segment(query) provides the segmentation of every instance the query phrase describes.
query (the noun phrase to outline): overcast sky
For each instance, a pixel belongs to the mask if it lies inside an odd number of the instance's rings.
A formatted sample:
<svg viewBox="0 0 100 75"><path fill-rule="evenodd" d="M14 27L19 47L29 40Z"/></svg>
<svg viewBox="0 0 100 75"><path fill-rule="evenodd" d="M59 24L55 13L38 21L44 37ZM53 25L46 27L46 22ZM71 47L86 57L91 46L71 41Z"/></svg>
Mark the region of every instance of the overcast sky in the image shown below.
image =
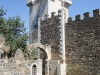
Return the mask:
<svg viewBox="0 0 100 75"><path fill-rule="evenodd" d="M28 27L29 23L29 10L27 6L26 5L26 0L0 0L0 7L4 7L2 8L7 9L7 15L5 16L6 18L16 16L20 16L23 21L25 22L25 26ZM81 15L85 12L87 12L87 11L92 13L92 10L97 9L99 8L100 10L100 0L72 0L73 3L72 4L69 8L69 16L73 17L78 14L82 14Z"/></svg>

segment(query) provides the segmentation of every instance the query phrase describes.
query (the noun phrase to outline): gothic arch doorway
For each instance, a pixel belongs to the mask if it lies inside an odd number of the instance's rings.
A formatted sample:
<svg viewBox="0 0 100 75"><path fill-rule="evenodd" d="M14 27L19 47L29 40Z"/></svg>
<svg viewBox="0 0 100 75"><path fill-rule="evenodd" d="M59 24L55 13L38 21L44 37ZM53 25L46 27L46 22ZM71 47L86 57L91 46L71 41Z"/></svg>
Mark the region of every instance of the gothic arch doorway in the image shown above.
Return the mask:
<svg viewBox="0 0 100 75"><path fill-rule="evenodd" d="M34 64L32 67L32 75L37 75L37 66Z"/></svg>

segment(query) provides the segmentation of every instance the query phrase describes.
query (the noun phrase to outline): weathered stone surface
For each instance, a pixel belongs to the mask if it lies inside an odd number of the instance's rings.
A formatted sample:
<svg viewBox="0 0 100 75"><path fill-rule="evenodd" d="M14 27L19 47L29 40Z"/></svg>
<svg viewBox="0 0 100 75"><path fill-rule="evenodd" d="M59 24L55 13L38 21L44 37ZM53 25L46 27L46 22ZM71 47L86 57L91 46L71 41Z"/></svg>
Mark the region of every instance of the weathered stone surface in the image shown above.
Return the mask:
<svg viewBox="0 0 100 75"><path fill-rule="evenodd" d="M21 49L18 49L15 54L15 57L14 58L18 60L23 60L24 59L24 55Z"/></svg>
<svg viewBox="0 0 100 75"><path fill-rule="evenodd" d="M100 68L99 65L100 67L100 15L95 15L99 13L99 12L100 11L96 10L98 12L93 11L96 13L94 13L94 17L90 17L88 12L87 14L87 18L85 14L84 17L85 15L85 19L81 20L70 21L72 20L70 20L66 25L66 52L67 62L72 63L84 64L87 65L88 68L90 68L91 72L96 73L92 75L96 75L96 74ZM77 18L79 19L79 17Z"/></svg>
<svg viewBox="0 0 100 75"><path fill-rule="evenodd" d="M42 64L41 59L40 61L36 60L38 61L34 60L36 61L32 60L20 60L8 59L10 61L5 63L5 60L7 61L7 59L2 59L0 61L0 75L30 75L31 73L31 65L34 63L41 63L41 64L38 65L41 66L42 66ZM41 68L41 70L42 70L42 69Z"/></svg>
<svg viewBox="0 0 100 75"><path fill-rule="evenodd" d="M60 41L60 23L59 16L52 16L52 17L47 19L43 21L41 21L41 29L40 27L41 31L41 43L43 44L47 44L51 45L52 59L59 59L60 57L59 58L60 47L59 49Z"/></svg>
<svg viewBox="0 0 100 75"><path fill-rule="evenodd" d="M0 59L4 57L1 56L4 55L4 51L5 53L9 52L10 48L9 46L5 45L5 40L2 34L0 34ZM8 57L6 56L5 54L4 58Z"/></svg>

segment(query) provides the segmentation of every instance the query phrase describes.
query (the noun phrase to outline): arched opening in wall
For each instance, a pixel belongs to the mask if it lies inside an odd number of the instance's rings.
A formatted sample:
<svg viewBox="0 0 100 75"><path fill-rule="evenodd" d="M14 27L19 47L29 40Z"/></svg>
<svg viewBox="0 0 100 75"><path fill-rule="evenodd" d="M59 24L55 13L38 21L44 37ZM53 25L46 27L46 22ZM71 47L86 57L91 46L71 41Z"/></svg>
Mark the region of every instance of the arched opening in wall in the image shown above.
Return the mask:
<svg viewBox="0 0 100 75"><path fill-rule="evenodd" d="M46 60L48 57L46 51L43 49L38 47L34 49L35 54L34 55L34 59L37 59L38 58L42 60Z"/></svg>
<svg viewBox="0 0 100 75"><path fill-rule="evenodd" d="M44 52L46 51L41 48L39 48L40 52L40 59L42 60L46 60L48 57L46 52Z"/></svg>
<svg viewBox="0 0 100 75"><path fill-rule="evenodd" d="M39 47L38 47L34 50L39 50L37 51L41 54L39 54L40 58L43 62L42 63L42 75L46 75L47 71L47 66L46 68L47 63L46 59L48 58L47 54L45 50Z"/></svg>
<svg viewBox="0 0 100 75"><path fill-rule="evenodd" d="M32 67L32 75L37 75L37 67L38 66L34 65Z"/></svg>
<svg viewBox="0 0 100 75"><path fill-rule="evenodd" d="M28 47L30 51L33 51L33 49L35 53L33 53L37 56L35 58L34 55L32 59L35 59L33 58L37 59L38 58L42 60L42 75L46 75L49 74L49 61L47 61L51 59L51 50L50 46L46 45L44 45L37 43L35 43L28 46ZM50 50L50 51L49 52L49 50ZM37 65L37 67L38 67L38 66ZM38 69L37 70L38 72ZM31 71L31 73L32 73L32 72Z"/></svg>

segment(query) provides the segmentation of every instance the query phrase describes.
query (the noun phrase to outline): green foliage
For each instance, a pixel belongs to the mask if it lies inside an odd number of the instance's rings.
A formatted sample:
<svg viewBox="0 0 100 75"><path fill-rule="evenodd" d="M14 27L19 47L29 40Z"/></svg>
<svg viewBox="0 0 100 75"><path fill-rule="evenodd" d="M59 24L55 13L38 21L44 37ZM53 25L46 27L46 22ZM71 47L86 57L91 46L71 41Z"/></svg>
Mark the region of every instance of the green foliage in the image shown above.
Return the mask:
<svg viewBox="0 0 100 75"><path fill-rule="evenodd" d="M6 16L6 11L2 8L0 8L0 18L4 16L5 14Z"/></svg>
<svg viewBox="0 0 100 75"><path fill-rule="evenodd" d="M0 9L0 35L3 29L4 24L5 26L5 19L2 17L5 15L5 11L1 8Z"/></svg>
<svg viewBox="0 0 100 75"><path fill-rule="evenodd" d="M20 48L23 52L27 52L26 47L28 35L27 36L26 30L24 26L24 22L21 22L20 16L19 18L18 16L16 17L11 18L11 17L6 20L7 19L3 18L3 16L5 13L3 9L0 9L0 31L3 35L4 36L6 45L8 45L10 48L9 52L11 56L15 54L16 50Z"/></svg>
<svg viewBox="0 0 100 75"><path fill-rule="evenodd" d="M16 50L18 48L24 48L26 45L27 34L25 32L24 23L22 23L20 22L20 18L18 17L14 17L16 18L9 18L6 23L4 27L5 28L3 32L5 38L6 44L10 46L11 48L11 50Z"/></svg>

